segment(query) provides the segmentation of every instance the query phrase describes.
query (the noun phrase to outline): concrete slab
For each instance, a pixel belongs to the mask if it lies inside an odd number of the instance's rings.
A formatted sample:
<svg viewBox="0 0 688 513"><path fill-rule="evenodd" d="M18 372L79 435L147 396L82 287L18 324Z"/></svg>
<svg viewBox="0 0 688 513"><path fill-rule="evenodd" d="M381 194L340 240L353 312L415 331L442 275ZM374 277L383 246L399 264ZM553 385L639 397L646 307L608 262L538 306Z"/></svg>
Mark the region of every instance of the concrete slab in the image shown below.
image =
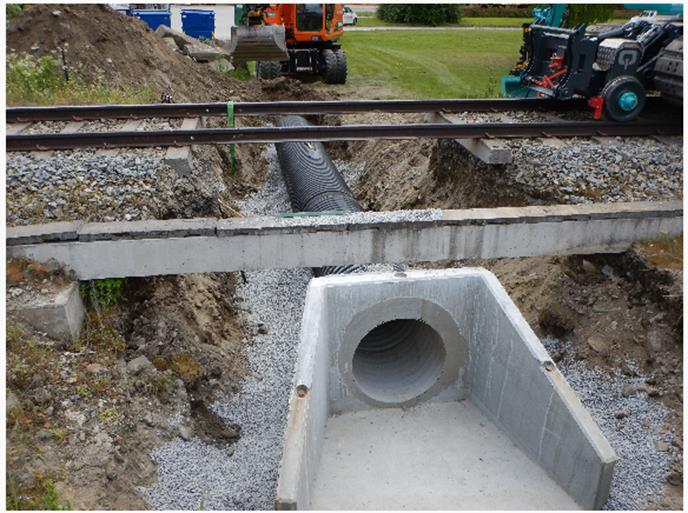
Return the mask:
<svg viewBox="0 0 688 513"><path fill-rule="evenodd" d="M482 510L511 509L573 510L581 508L541 468L520 450L470 401L443 403L427 403L408 409L395 408L349 412L329 417L323 440L321 461L314 478L310 508L317 509L365 510L370 509L409 510Z"/></svg>
<svg viewBox="0 0 688 513"><path fill-rule="evenodd" d="M44 294L22 303L18 304L11 302L7 302L7 310L18 318L23 320L36 329L58 339L70 341L78 336L85 313L84 306L80 295L78 283L73 282L53 294Z"/></svg>
<svg viewBox="0 0 688 513"><path fill-rule="evenodd" d="M569 509L575 504L586 509L600 508L607 499L616 455L494 275L484 269L461 269L333 276L311 280L307 296L276 501L277 508L354 508L352 501L363 500L370 509L386 509L413 500L410 507L465 509L514 509L514 492L524 509ZM485 454L486 466L493 466L485 479L477 475L480 467L462 465L471 453L459 438ZM322 468L328 463L326 453L360 469L358 473L338 474L338 469ZM377 434L366 437L360 418L375 410L373 422L381 422ZM374 489L385 485L391 474L397 479L388 485L400 495L393 498ZM416 473L400 468L400 455L417 469ZM362 490L359 472L369 473L370 484ZM475 426L475 408L490 422ZM354 438L343 440L339 435L351 427L356 429ZM490 484L487 495L476 494L475 487L486 486ZM421 422L433 436L421 436L418 426ZM405 451L390 450L389 443L407 447ZM527 460L533 462L542 472L533 474ZM415 409L427 403L441 405L424 410ZM514 447L506 450L502 439L509 438ZM325 437L335 440L338 448L332 449ZM334 479L342 492L332 492ZM513 493L499 495L500 486ZM474 437L491 436L478 444ZM519 480L528 490L515 488ZM502 465L493 450L501 451ZM406 417L421 412L415 421ZM459 418L446 413L461 411Z"/></svg>
<svg viewBox="0 0 688 513"><path fill-rule="evenodd" d="M192 151L192 146L172 147L167 147L164 163L176 170L180 175L185 176L190 174L193 170ZM202 118L187 118L182 121L181 130L193 130L204 127Z"/></svg>
<svg viewBox="0 0 688 513"><path fill-rule="evenodd" d="M124 132L131 131L136 131L142 125L144 120L140 119L133 119L128 121L118 129L120 131ZM117 154L121 150L118 148L101 148L96 150L96 155L108 156L112 156Z"/></svg>
<svg viewBox="0 0 688 513"><path fill-rule="evenodd" d="M503 139L494 138L490 139L486 138L478 139L455 139L455 141L480 160L488 164L507 164L511 163L513 159L511 150ZM456 115L445 113L437 113L434 117L433 121L439 123L443 122L450 123L463 123Z"/></svg>
<svg viewBox="0 0 688 513"><path fill-rule="evenodd" d="M86 123L82 121L69 121L60 131L60 133L65 134L78 132L81 127ZM50 158L53 154L53 151L34 151L32 154L33 158L44 159Z"/></svg>
<svg viewBox="0 0 688 513"><path fill-rule="evenodd" d="M31 122L21 122L17 123L6 124L6 135L16 135L22 132L32 124Z"/></svg>

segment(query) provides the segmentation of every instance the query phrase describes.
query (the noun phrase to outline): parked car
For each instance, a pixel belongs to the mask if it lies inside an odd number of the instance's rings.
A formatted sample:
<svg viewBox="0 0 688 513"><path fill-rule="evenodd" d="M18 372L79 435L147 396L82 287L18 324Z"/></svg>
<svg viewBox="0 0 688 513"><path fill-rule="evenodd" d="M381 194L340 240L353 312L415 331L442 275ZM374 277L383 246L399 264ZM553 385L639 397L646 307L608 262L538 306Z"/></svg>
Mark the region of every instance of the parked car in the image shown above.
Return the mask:
<svg viewBox="0 0 688 513"><path fill-rule="evenodd" d="M349 7L345 5L344 9L343 20L343 24L346 25L356 25L358 20L357 14Z"/></svg>

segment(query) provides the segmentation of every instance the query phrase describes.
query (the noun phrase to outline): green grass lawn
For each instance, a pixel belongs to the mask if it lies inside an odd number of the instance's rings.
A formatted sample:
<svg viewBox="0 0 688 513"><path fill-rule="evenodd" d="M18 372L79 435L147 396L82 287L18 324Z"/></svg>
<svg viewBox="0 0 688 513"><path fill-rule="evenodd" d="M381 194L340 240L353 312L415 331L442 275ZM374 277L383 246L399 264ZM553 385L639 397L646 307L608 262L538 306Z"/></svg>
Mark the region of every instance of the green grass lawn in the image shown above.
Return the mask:
<svg viewBox="0 0 688 513"><path fill-rule="evenodd" d="M493 27L521 27L523 23L532 22L532 18L487 17L465 17L458 23L447 24L446 26L470 26ZM386 22L373 17L359 17L356 27L373 27L396 26L402 26L406 25L411 26L411 24L391 23Z"/></svg>
<svg viewBox="0 0 688 513"><path fill-rule="evenodd" d="M415 31L378 31L345 33L342 43L347 54L349 77L346 88L359 96L373 94L381 97L418 98L486 97L496 97L500 95L500 76L506 73L517 61L522 35L517 31L442 31Z"/></svg>

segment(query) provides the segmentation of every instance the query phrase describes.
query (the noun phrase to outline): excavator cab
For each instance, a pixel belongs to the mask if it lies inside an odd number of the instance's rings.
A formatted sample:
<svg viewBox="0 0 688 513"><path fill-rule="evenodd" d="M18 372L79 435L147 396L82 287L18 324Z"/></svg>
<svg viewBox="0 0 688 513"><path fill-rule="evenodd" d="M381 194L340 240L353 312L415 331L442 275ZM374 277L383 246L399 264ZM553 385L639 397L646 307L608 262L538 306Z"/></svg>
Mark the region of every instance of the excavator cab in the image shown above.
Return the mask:
<svg viewBox="0 0 688 513"><path fill-rule="evenodd" d="M233 27L229 51L235 62L256 60L256 71L258 78L270 79L282 74L295 74L308 73L322 75L327 83L344 83L347 75L346 57L338 42L343 33L343 4L245 4L236 7L235 19L240 23L237 27Z"/></svg>

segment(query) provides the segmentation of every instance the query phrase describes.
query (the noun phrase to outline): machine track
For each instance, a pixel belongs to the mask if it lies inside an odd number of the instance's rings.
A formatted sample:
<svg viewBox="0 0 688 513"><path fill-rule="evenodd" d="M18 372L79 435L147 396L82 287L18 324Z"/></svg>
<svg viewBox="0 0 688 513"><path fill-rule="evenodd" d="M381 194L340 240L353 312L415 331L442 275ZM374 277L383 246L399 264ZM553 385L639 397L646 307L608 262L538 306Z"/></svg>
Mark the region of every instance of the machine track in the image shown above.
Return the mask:
<svg viewBox="0 0 688 513"><path fill-rule="evenodd" d="M683 97L683 62L682 37L676 39L663 50L655 66L655 86L665 99L673 104L682 105Z"/></svg>

